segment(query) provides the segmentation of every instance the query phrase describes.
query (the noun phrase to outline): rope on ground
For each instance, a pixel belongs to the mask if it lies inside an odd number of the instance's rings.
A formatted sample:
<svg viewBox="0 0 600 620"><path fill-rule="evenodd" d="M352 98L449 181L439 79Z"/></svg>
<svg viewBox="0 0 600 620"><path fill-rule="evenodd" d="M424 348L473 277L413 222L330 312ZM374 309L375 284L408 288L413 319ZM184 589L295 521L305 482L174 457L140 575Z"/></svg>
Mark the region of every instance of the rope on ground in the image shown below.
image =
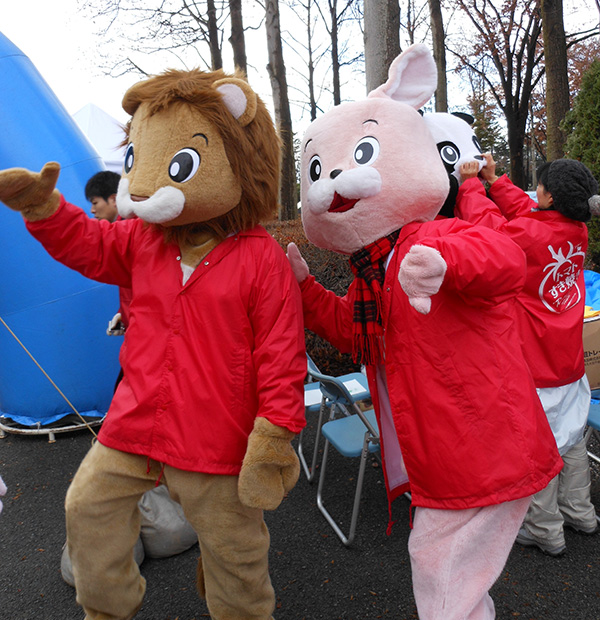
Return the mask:
<svg viewBox="0 0 600 620"><path fill-rule="evenodd" d="M61 396L67 403L88 429L94 436L97 440L97 435L93 429L78 411L68 398L56 384L39 363L28 349L7 324L0 315L0 322L5 326L8 331L27 354L44 375Z"/></svg>

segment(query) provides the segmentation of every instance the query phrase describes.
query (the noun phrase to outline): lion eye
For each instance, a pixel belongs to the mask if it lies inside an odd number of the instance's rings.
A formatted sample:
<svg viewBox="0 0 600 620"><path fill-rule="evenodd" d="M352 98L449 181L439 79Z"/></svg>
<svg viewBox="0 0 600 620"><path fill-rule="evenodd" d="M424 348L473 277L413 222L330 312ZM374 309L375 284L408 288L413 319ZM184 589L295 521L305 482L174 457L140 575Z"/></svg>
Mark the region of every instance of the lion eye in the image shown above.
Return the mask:
<svg viewBox="0 0 600 620"><path fill-rule="evenodd" d="M172 180L178 183L182 183L191 179L196 173L200 165L201 158L199 153L195 149L189 148L184 148L175 154L170 163L169 168L169 175Z"/></svg>
<svg viewBox="0 0 600 620"><path fill-rule="evenodd" d="M133 143L129 143L126 149L124 160L124 169L125 173L129 173L133 167L134 163L134 147Z"/></svg>

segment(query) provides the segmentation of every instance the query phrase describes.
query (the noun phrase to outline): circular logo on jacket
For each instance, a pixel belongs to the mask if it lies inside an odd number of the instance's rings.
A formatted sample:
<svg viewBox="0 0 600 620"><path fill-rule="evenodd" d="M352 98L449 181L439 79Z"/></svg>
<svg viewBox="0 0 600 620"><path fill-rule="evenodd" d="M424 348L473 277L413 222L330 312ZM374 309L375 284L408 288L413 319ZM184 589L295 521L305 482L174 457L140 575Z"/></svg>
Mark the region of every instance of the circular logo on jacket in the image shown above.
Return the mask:
<svg viewBox="0 0 600 620"><path fill-rule="evenodd" d="M539 287L539 295L542 302L551 312L562 313L576 305L581 300L581 292L577 282L584 265L585 253L581 250L581 246L574 247L572 243L568 241L568 248L565 253L562 248L554 249L551 245L547 246L553 260L545 266L543 270L546 274Z"/></svg>

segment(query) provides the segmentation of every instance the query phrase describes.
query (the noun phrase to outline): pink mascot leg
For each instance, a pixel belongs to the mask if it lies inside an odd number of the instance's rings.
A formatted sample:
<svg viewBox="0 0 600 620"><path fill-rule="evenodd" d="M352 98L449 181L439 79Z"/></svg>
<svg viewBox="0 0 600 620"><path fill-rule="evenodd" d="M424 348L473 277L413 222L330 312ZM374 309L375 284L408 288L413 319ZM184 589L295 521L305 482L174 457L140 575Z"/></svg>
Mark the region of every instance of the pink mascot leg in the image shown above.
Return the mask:
<svg viewBox="0 0 600 620"><path fill-rule="evenodd" d="M443 510L423 508L416 508L414 524L409 540L414 595L420 620L493 620L495 616L494 604L488 592L501 573L530 502L530 497L486 507L462 510Z"/></svg>

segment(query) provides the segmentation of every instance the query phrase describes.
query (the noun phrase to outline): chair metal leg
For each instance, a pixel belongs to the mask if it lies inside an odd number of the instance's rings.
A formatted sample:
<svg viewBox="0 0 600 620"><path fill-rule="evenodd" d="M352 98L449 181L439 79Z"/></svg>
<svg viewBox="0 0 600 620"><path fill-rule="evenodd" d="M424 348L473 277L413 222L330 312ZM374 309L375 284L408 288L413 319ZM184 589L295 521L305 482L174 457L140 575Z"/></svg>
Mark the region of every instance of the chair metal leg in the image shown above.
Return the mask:
<svg viewBox="0 0 600 620"><path fill-rule="evenodd" d="M327 439L325 443L317 493L317 506L342 542L345 546L350 546L355 538L356 528L359 512L365 469L369 450L370 436L366 431L360 459L359 471L354 499L349 532L347 537L343 532L328 510L324 506L322 494L325 479L327 458L330 443Z"/></svg>
<svg viewBox="0 0 600 620"><path fill-rule="evenodd" d="M320 406L312 457L310 467L309 467L304 454L303 445L303 438L304 430L300 432L297 451L301 465L305 473L308 482L312 482L314 480L316 473L316 465L318 457L318 452L321 435L321 426L322 428L324 414L327 407L326 399L323 398Z"/></svg>

